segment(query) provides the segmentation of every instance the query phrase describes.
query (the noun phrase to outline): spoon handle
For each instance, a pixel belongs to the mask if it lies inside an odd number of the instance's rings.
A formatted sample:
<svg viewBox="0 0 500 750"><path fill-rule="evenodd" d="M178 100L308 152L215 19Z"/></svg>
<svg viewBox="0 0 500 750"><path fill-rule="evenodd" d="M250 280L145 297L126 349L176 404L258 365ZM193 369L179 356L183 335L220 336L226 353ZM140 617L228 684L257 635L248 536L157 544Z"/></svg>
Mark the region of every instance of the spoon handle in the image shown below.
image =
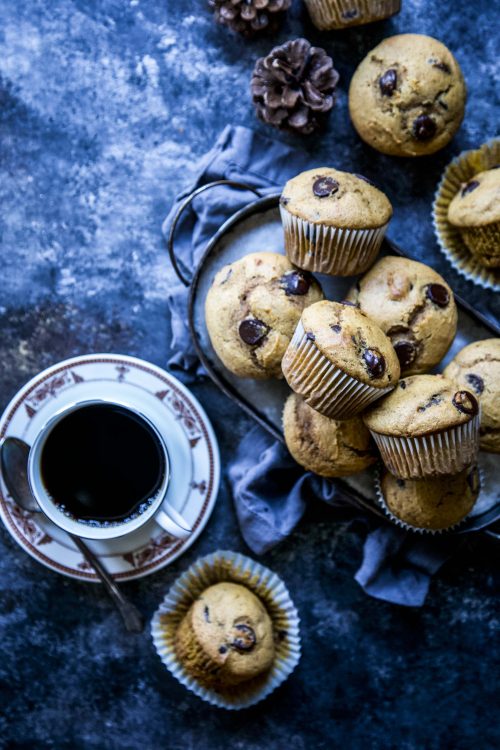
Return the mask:
<svg viewBox="0 0 500 750"><path fill-rule="evenodd" d="M80 537L74 535L70 535L72 540L78 548L86 560L92 567L104 586L108 594L114 603L121 615L127 631L134 633L139 633L143 631L144 627L144 618L137 608L124 596L112 577L104 567L97 556L91 550Z"/></svg>

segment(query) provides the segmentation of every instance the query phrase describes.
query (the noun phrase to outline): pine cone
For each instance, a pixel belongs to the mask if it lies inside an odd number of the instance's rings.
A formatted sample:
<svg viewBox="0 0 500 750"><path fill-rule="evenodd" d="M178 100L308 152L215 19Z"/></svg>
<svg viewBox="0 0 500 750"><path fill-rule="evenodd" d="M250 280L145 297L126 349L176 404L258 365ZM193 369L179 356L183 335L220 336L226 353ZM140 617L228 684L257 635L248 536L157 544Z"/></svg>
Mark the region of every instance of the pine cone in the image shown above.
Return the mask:
<svg viewBox="0 0 500 750"><path fill-rule="evenodd" d="M263 121L279 128L297 131L304 134L311 133L320 126L335 103L334 91L340 75L333 66L333 61L323 49L314 47L305 39L297 39L274 48L267 57L258 59L253 72L251 83L252 98L258 115Z"/></svg>
<svg viewBox="0 0 500 750"><path fill-rule="evenodd" d="M291 0L208 0L210 8L214 11L216 21L246 36L250 36L264 30L273 30L279 25L283 14L291 5Z"/></svg>

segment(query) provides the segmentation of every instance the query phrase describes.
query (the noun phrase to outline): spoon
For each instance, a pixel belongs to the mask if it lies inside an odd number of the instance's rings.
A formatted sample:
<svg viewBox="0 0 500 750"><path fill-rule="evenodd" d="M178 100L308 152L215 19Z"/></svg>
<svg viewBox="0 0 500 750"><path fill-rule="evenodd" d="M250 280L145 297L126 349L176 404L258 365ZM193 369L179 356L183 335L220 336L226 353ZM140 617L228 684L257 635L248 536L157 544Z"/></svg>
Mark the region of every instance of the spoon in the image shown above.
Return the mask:
<svg viewBox="0 0 500 750"><path fill-rule="evenodd" d="M6 437L0 444L0 465L2 474L9 493L18 506L32 513L43 513L31 492L27 475L28 457L30 448L28 444L16 437ZM91 565L122 617L127 631L134 633L141 633L144 627L144 618L138 610L124 595L112 577L104 567L98 558L81 538L72 534L68 534L87 562Z"/></svg>

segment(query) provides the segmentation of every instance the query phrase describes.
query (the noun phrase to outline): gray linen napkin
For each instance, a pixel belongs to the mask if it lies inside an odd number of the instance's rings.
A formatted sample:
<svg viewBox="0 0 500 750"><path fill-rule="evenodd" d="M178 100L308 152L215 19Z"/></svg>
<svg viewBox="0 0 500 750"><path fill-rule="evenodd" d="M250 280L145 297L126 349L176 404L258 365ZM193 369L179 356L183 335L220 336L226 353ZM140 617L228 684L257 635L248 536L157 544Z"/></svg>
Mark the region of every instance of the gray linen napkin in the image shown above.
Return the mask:
<svg viewBox="0 0 500 750"><path fill-rule="evenodd" d="M242 441L229 468L236 512L243 538L255 554L262 554L290 535L304 513L307 503L319 499L338 508L347 508L334 483L306 472L294 462L284 447L261 428L256 427ZM409 606L421 606L427 594L431 577L461 542L456 538L429 538L406 532L383 521L379 527L369 532L364 545L362 564L355 577L367 594L389 602ZM250 184L263 195L275 192L291 177L303 170L315 166L306 155L278 142L266 138L246 128L227 126L214 146L201 161L195 181L176 201L164 224L168 226L182 200L197 187L216 180L229 179ZM185 221L179 226L176 253L187 275L196 267L208 241L226 219L256 198L253 193L234 189L228 186L218 186L199 195L194 201ZM191 340L187 322L187 289L180 283L172 288L168 301L171 318L171 344L173 353L168 365L193 376L202 374Z"/></svg>

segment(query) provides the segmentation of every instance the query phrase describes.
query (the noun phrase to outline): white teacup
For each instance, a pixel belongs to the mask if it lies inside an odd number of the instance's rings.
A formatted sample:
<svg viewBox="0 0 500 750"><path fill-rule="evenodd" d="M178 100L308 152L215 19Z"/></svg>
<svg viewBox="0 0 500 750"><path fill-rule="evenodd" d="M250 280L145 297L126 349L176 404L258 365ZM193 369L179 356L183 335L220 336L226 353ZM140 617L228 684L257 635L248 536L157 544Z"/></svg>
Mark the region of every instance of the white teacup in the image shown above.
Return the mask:
<svg viewBox="0 0 500 750"><path fill-rule="evenodd" d="M192 531L189 525L166 499L171 472L170 460L165 442L159 431L150 419L129 405L118 401L106 399L93 399L73 403L57 412L39 431L30 449L28 464L28 478L32 493L41 509L52 522L67 532L87 539L106 540L123 536L136 530L152 519L175 538L186 539ZM69 514L51 497L43 480L41 462L44 447L52 429L71 413L83 408L98 405L106 405L115 406L130 413L145 423L155 436L163 454L163 470L159 486L153 497L148 499L147 508L122 521L90 523L86 520L81 520Z"/></svg>

